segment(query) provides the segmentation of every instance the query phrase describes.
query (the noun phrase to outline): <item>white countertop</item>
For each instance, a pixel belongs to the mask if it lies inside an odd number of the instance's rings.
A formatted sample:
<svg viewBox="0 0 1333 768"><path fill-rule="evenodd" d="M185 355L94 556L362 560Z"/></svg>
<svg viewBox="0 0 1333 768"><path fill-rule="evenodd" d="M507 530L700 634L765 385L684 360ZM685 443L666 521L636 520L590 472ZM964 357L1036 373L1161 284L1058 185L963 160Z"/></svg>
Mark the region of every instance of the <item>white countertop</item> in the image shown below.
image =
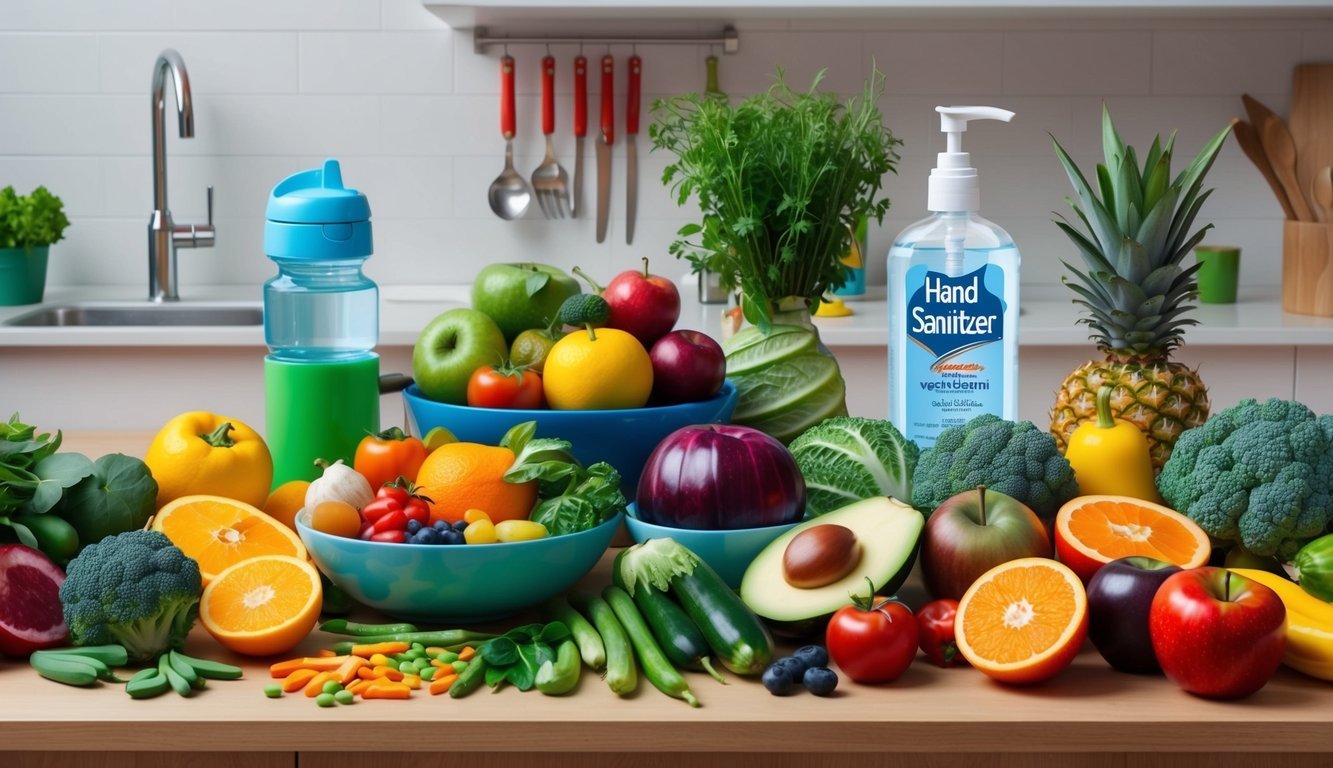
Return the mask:
<svg viewBox="0 0 1333 768"><path fill-rule="evenodd" d="M72 304L143 304L141 286L49 287L44 304L0 308L0 347L41 346L218 346L262 347L264 343L261 326L237 327L32 327L4 325L5 320L45 307ZM1200 305L1193 315L1200 323L1186 332L1189 346L1333 346L1333 319L1283 313L1276 287L1242 292L1238 303L1227 305ZM380 346L413 346L420 330L441 311L468 304L468 285L381 286ZM1076 323L1078 310L1063 290L1041 292L1034 290L1025 295L1020 326L1020 344L1030 346L1087 346L1087 328ZM831 347L884 345L887 339L887 305L872 295L867 300L847 302L857 314L846 318L817 318L822 340ZM260 298L257 286L218 286L189 288L182 303L259 306ZM693 328L715 335L720 327L721 305L699 305L692 285L682 288L682 314L678 327Z"/></svg>

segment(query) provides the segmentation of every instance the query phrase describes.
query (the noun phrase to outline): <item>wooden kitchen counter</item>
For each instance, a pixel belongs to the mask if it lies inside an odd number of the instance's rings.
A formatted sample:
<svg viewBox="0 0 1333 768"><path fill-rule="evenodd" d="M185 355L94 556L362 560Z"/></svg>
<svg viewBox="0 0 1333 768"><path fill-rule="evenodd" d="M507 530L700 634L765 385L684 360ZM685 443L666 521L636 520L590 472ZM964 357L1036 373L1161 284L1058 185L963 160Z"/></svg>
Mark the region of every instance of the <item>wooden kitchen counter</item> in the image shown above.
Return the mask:
<svg viewBox="0 0 1333 768"><path fill-rule="evenodd" d="M18 753L0 757L3 766L98 765L181 765L190 752L189 766L294 766L328 768L402 765L487 767L513 764L567 766L745 766L1163 765L1256 766L1333 765L1333 685L1283 669L1261 692L1243 702L1211 702L1187 695L1162 678L1116 674L1088 647L1067 671L1045 684L1029 688L1002 687L969 668L941 670L919 659L897 683L863 687L843 679L835 695L824 700L805 693L783 698L770 696L757 681L735 678L724 687L702 674L687 675L703 706L697 710L657 692L641 676L637 693L621 700L586 669L577 691L563 699L505 689L495 694L484 689L463 700L417 692L410 701L368 701L323 710L300 694L270 701L261 691L271 681L266 664L230 655L197 629L186 652L242 664L247 671L242 681L216 681L187 701L173 694L146 701L131 701L117 685L78 690L40 679L22 662L0 664L0 749ZM96 455L114 449L141 454L149 439L147 434L87 435L67 435L66 447ZM290 655L310 654L336 640L317 631ZM587 578L589 586L606 584L609 556Z"/></svg>

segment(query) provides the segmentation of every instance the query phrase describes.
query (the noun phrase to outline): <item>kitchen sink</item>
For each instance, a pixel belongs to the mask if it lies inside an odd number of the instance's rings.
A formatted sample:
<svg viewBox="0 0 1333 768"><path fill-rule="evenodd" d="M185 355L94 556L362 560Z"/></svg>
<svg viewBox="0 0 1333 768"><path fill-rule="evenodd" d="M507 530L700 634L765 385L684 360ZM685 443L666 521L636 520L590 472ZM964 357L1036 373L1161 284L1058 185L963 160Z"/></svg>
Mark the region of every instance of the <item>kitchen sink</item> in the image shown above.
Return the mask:
<svg viewBox="0 0 1333 768"><path fill-rule="evenodd" d="M262 306L255 304L221 305L156 304L118 305L114 304L60 305L41 308L6 320L4 325L32 327L88 327L92 326L113 327L148 326L260 326L263 321Z"/></svg>

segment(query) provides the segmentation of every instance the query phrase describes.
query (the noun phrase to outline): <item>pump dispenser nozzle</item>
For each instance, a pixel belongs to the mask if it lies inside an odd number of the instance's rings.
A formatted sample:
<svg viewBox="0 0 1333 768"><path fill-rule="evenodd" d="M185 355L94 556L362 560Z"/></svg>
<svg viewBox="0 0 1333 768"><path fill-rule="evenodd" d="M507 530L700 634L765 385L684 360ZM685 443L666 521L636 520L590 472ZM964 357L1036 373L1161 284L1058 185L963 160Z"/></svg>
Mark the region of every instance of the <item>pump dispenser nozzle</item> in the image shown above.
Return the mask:
<svg viewBox="0 0 1333 768"><path fill-rule="evenodd" d="M998 108L983 106L964 106L948 107L940 106L935 109L941 116L941 131L947 135L946 151L937 155L937 166L932 170L928 184L928 209L933 212L973 212L980 210L977 170L970 164L970 155L962 149L962 134L968 130L968 123L973 120L984 119L1001 120L1007 122L1013 118L1014 112Z"/></svg>

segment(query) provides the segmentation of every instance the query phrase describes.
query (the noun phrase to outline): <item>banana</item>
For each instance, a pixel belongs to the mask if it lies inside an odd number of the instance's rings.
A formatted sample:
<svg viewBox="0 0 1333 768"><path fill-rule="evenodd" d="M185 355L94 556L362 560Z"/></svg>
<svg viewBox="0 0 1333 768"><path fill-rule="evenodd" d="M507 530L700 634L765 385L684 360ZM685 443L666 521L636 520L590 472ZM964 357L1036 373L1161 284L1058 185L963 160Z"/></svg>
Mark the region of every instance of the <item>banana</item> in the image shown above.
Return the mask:
<svg viewBox="0 0 1333 768"><path fill-rule="evenodd" d="M1299 585L1275 574L1251 569L1228 569L1242 576L1249 578L1273 589L1282 601L1287 610L1287 644L1282 663L1293 669L1316 678L1333 682L1333 606L1305 592Z"/></svg>

